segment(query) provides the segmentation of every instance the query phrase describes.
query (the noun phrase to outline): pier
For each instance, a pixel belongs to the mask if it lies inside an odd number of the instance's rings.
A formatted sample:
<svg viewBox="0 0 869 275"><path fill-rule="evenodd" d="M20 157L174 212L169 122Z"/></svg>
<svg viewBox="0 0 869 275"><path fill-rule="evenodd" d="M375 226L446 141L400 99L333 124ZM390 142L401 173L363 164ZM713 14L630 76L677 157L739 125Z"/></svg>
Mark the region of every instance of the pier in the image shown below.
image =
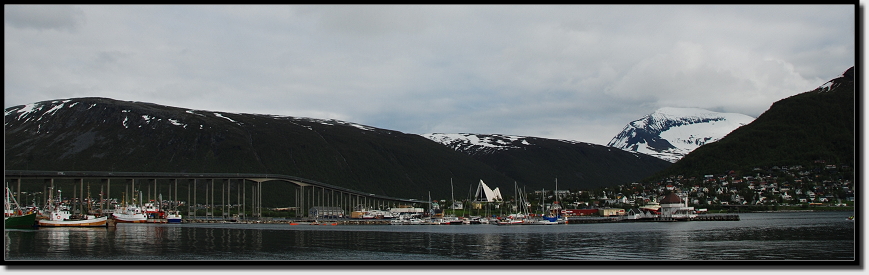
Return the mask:
<svg viewBox="0 0 869 275"><path fill-rule="evenodd" d="M727 214L723 215L711 214L702 214L692 218L657 217L643 218L627 218L623 216L605 217L567 217L567 224L607 223L626 222L673 222L696 221L739 221L740 219L739 215L735 214Z"/></svg>
<svg viewBox="0 0 869 275"><path fill-rule="evenodd" d="M740 219L739 215L734 214L720 215L716 215L706 214L704 215L698 215L697 217L690 219L693 221L739 221Z"/></svg>
<svg viewBox="0 0 869 275"><path fill-rule="evenodd" d="M620 222L625 219L618 217L567 217L567 224L578 224L599 223L609 223Z"/></svg>

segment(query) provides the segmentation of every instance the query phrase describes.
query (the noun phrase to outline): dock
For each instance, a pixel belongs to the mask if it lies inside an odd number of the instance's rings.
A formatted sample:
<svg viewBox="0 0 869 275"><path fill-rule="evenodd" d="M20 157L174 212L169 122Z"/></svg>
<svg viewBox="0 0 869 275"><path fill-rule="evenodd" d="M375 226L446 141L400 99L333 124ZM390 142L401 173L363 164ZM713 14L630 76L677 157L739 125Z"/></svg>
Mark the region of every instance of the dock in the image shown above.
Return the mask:
<svg viewBox="0 0 869 275"><path fill-rule="evenodd" d="M634 218L625 218L624 216L604 217L567 217L567 224L578 224L601 223L628 222L673 222L696 221L739 221L740 219L739 215L733 214L720 215L710 214L702 214L704 215L699 215L693 218L682 218L664 217L642 218L632 219Z"/></svg>
<svg viewBox="0 0 869 275"><path fill-rule="evenodd" d="M708 214L704 215L700 215L690 220L695 221L739 221L740 219L739 215L734 214L718 215L713 215Z"/></svg>
<svg viewBox="0 0 869 275"><path fill-rule="evenodd" d="M620 222L625 219L618 217L568 217L566 224L577 224L600 223L609 223Z"/></svg>

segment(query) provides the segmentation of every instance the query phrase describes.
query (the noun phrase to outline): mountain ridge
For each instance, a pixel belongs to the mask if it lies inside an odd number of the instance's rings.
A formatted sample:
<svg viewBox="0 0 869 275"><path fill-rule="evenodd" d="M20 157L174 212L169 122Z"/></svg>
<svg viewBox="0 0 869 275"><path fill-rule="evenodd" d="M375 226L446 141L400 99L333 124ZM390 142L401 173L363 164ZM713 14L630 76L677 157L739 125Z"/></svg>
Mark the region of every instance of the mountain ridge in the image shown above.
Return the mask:
<svg viewBox="0 0 869 275"><path fill-rule="evenodd" d="M671 166L657 173L651 178L658 178L669 175L699 176L705 174L717 174L733 171L746 173L754 168L780 166L807 165L819 160L831 164L854 166L856 159L855 151L858 134L855 130L856 86L854 75L855 68L851 67L839 76L812 90L782 99L773 103L770 108L749 124L738 128L717 142L705 145L690 153Z"/></svg>
<svg viewBox="0 0 869 275"><path fill-rule="evenodd" d="M429 191L436 198L449 197L449 183L452 179L458 185L471 185L483 180L494 187L510 188L517 180L532 188L541 187L549 179L513 178L498 168L421 136L349 122L337 120L199 110L103 98L73 98L46 101L9 107L5 109L6 170L23 170L239 173L270 173L290 175L356 190L396 197L426 199ZM623 169L642 171L647 174L662 169L636 169L632 165L646 164L615 161L629 166ZM551 160L537 158L538 165L549 166ZM571 188L571 182L565 178L560 187ZM620 154L615 159L636 157ZM581 188L581 184L574 182L572 188ZM460 187L456 197L463 197Z"/></svg>
<svg viewBox="0 0 869 275"><path fill-rule="evenodd" d="M659 109L652 113L641 118L628 123L620 133L613 137L607 146L618 148L624 150L648 154L671 162L675 162L688 153L705 144L717 141L735 129L751 122L754 118L743 114L733 113L723 113L697 108L685 108L665 107Z"/></svg>

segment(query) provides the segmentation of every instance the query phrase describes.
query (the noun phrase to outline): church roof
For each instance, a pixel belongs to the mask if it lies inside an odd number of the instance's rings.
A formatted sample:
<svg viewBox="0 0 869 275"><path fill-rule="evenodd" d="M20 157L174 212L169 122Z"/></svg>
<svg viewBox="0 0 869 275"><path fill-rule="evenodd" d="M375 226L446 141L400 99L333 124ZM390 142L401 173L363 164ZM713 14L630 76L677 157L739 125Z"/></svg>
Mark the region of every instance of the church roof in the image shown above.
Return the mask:
<svg viewBox="0 0 869 275"><path fill-rule="evenodd" d="M683 202L681 198L677 195L675 193L671 193L667 195L658 203L663 204L674 204L681 203Z"/></svg>

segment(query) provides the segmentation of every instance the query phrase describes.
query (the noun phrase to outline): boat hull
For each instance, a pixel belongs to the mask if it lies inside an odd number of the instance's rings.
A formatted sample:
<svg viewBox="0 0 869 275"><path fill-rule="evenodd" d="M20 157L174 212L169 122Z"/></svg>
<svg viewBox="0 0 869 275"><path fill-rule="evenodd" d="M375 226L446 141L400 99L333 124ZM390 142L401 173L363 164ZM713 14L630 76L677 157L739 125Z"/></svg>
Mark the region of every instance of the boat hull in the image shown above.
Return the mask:
<svg viewBox="0 0 869 275"><path fill-rule="evenodd" d="M498 225L521 225L525 223L521 220L508 220L506 221L501 221L496 224Z"/></svg>
<svg viewBox="0 0 869 275"><path fill-rule="evenodd" d="M4 227L8 229L21 228L33 228L36 224L36 213L31 213L31 214L19 216L14 216L5 218L4 223Z"/></svg>
<svg viewBox="0 0 869 275"><path fill-rule="evenodd" d="M167 224L168 223L182 223L182 216L177 214L168 214L166 217Z"/></svg>
<svg viewBox="0 0 869 275"><path fill-rule="evenodd" d="M143 223L147 222L147 217L143 214L119 214L115 213L112 217L118 223Z"/></svg>
<svg viewBox="0 0 869 275"><path fill-rule="evenodd" d="M107 217L99 217L99 218L84 220L64 220L60 221L54 220L42 220L38 221L38 226L43 227L107 227Z"/></svg>

